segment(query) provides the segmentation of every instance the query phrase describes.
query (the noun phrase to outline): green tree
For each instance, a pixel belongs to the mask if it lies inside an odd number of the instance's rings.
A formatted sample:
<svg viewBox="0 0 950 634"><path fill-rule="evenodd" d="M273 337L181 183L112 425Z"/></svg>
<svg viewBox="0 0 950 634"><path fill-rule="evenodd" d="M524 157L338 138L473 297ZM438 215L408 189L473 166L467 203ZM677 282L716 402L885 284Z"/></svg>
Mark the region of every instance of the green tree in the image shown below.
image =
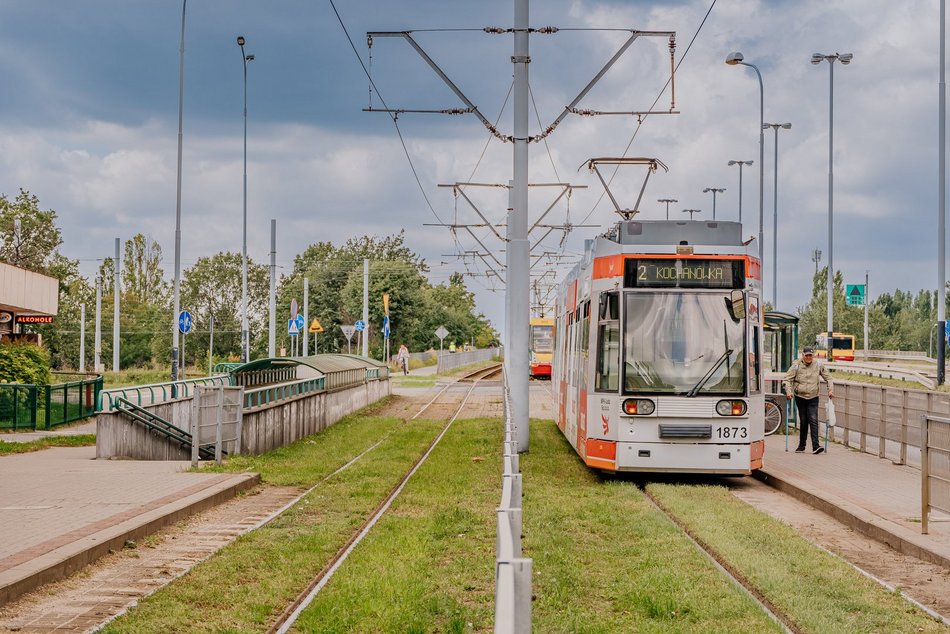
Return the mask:
<svg viewBox="0 0 950 634"><path fill-rule="evenodd" d="M6 195L0 195L0 261L38 272L47 272L54 256L62 242L61 231L56 225L56 212L52 210L40 210L38 197L22 189L12 202Z"/></svg>

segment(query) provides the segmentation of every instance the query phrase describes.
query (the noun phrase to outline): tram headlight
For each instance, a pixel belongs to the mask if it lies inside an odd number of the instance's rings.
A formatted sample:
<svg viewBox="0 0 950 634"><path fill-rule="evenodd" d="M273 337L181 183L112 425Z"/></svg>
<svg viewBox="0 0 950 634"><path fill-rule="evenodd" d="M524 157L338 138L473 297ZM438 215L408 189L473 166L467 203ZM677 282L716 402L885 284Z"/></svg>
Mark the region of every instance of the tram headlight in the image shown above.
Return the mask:
<svg viewBox="0 0 950 634"><path fill-rule="evenodd" d="M742 416L746 414L747 410L747 405L745 401L741 400L720 400L716 406L716 412L722 416Z"/></svg>
<svg viewBox="0 0 950 634"><path fill-rule="evenodd" d="M625 415L638 415L645 416L653 414L655 411L655 404L652 400L646 399L625 399L622 404L622 410Z"/></svg>

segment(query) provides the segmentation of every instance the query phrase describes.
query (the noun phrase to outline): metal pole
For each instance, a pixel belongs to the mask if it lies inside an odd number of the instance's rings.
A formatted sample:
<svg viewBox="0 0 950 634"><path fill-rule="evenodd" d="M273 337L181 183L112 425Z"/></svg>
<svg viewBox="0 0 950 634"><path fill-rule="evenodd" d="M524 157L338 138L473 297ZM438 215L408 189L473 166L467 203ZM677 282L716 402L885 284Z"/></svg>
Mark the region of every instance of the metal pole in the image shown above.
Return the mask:
<svg viewBox="0 0 950 634"><path fill-rule="evenodd" d="M179 332L178 327L178 314L180 310L180 275L181 253L181 206L182 172L183 118L183 75L184 69L186 0L182 1L182 22L180 40L178 135L177 158L176 215L173 295L172 338L172 366L171 377L173 381L178 379ZM116 344L114 346L114 370L118 372L118 331L115 325ZM114 293L118 297L118 287Z"/></svg>
<svg viewBox="0 0 950 634"><path fill-rule="evenodd" d="M308 356L309 350L309 314L308 307L309 285L309 279L305 276L304 281L303 314L304 316L303 341L303 352L302 356Z"/></svg>
<svg viewBox="0 0 950 634"><path fill-rule="evenodd" d="M80 329L79 363L79 367L78 368L80 372L85 372L85 302L81 306Z"/></svg>
<svg viewBox="0 0 950 634"><path fill-rule="evenodd" d="M828 180L828 255L827 288L827 359L830 363L833 359L833 306L834 284L833 251L833 75L834 61L829 59L829 157Z"/></svg>
<svg viewBox="0 0 950 634"><path fill-rule="evenodd" d="M945 381L945 345L944 341L946 289L946 216L945 212L946 192L946 95L945 72L945 0L940 0L940 11L939 82L938 86L939 98L938 144L939 148L938 174L939 192L938 217L938 277L937 300L937 317L940 330L940 344L937 351L937 383L942 386Z"/></svg>
<svg viewBox="0 0 950 634"><path fill-rule="evenodd" d="M268 354L271 359L275 356L276 318L276 227L277 223L276 219L271 219L271 226L270 275L269 306Z"/></svg>
<svg viewBox="0 0 950 634"><path fill-rule="evenodd" d="M740 226L742 222L742 195L743 181L742 176L744 163L740 161L739 166L739 200L738 219Z"/></svg>
<svg viewBox="0 0 950 634"><path fill-rule="evenodd" d="M364 331L360 333L362 341L362 356L368 357L368 338L367 336L369 327L368 308L369 265L369 260L364 258L363 263L363 304L362 319L364 323Z"/></svg>
<svg viewBox="0 0 950 634"><path fill-rule="evenodd" d="M867 359L867 355L869 348L869 324L868 320L869 310L869 271L867 269L866 271L864 301L864 343L865 359Z"/></svg>
<svg viewBox="0 0 950 634"><path fill-rule="evenodd" d="M715 221L716 217L716 190L712 190L713 196L713 221Z"/></svg>
<svg viewBox="0 0 950 634"><path fill-rule="evenodd" d="M774 171L773 194L773 259L772 263L773 273L773 280L772 309L777 311L777 232L778 228L777 221L777 207L778 175L778 131L780 126L774 125L775 138L774 141Z"/></svg>
<svg viewBox="0 0 950 634"><path fill-rule="evenodd" d="M213 347L214 325L214 317L212 314L210 317L209 344L209 367L208 376L212 376L213 360Z"/></svg>
<svg viewBox="0 0 950 634"><path fill-rule="evenodd" d="M514 0L514 47L512 59L514 71L513 106L513 160L514 206L511 218L511 240L508 244L509 256L508 282L505 291L511 295L510 348L505 354L511 356L511 374L509 378L513 405L512 419L517 431L518 452L526 452L529 447L528 409L529 397L528 372L528 326L530 289L529 270L529 246L527 235L529 154L528 150L529 132L528 70L529 56L529 0Z"/></svg>
<svg viewBox="0 0 950 634"><path fill-rule="evenodd" d="M114 290L113 288L114 302L113 337L113 372L119 372L120 334L119 301L121 290L121 268L120 239L116 237L115 242L114 277ZM177 362L177 337L173 356ZM175 327L177 333L177 317ZM177 295L176 297L176 307L177 305Z"/></svg>
<svg viewBox="0 0 950 634"><path fill-rule="evenodd" d="M96 306L95 329L94 352L94 366L93 370L98 373L102 371L101 352L101 338L102 334L101 329L102 297L102 282L101 277L97 274L96 281Z"/></svg>
<svg viewBox="0 0 950 634"><path fill-rule="evenodd" d="M243 119L244 129L243 152L243 229L242 252L242 323L241 330L242 359L246 364L249 360L249 334L248 311L247 246L247 69L249 61L254 59L254 55L244 55L244 36L239 36L237 40L241 53L243 68Z"/></svg>

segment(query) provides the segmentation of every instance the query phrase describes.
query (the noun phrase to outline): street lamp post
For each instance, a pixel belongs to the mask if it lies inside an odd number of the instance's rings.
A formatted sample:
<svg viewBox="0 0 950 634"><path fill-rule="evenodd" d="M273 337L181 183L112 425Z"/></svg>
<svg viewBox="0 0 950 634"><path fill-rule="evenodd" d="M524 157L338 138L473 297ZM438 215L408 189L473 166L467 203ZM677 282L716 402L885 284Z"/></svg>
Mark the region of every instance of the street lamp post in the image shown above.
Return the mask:
<svg viewBox="0 0 950 634"><path fill-rule="evenodd" d="M682 212L685 213L689 213L690 215L690 220L693 220L693 214L696 213L701 213L701 209L683 209Z"/></svg>
<svg viewBox="0 0 950 634"><path fill-rule="evenodd" d="M729 166L738 165L739 169L739 180L738 203L738 220L741 225L742 219L742 170L744 166L751 166L755 162L751 160L746 161L740 160L731 160L727 162Z"/></svg>
<svg viewBox="0 0 950 634"><path fill-rule="evenodd" d="M764 128L771 128L775 131L774 152L775 150L774 159L773 212L773 259L772 263L773 273L773 285L772 304L773 310L777 310L777 223L778 159L778 130L781 128L787 130L791 128L791 123L763 123Z"/></svg>
<svg viewBox="0 0 950 634"><path fill-rule="evenodd" d="M853 53L841 53L826 54L814 53L811 59L812 65L817 65L826 60L829 64L829 156L828 179L828 251L827 292L827 308L828 360L832 359L834 278L833 259L833 77L834 61L839 61L844 65L848 65L852 61Z"/></svg>
<svg viewBox="0 0 950 634"><path fill-rule="evenodd" d="M179 337L178 314L180 310L180 273L181 251L181 205L182 171L183 119L183 91L185 16L186 4L187 0L183 0L182 7L182 20L180 42L179 91L177 170L176 209L175 247L174 264L173 303L172 334L173 338L172 349L172 364L171 377L173 381L177 381L178 377Z"/></svg>
<svg viewBox="0 0 950 634"><path fill-rule="evenodd" d="M761 268L764 258L764 235L763 231L764 219L764 109L764 86L761 75L758 68L754 65L743 61L744 58L741 52L734 52L729 55L725 61L729 65L743 65L752 68L756 73L759 82L760 92L759 154L759 170L760 174L759 191L759 230L758 234L759 250L759 260Z"/></svg>
<svg viewBox="0 0 950 634"><path fill-rule="evenodd" d="M724 188L712 188L708 187L703 190L704 193L712 192L713 196L713 205L712 218L715 222L716 216L716 194L725 192L727 190Z"/></svg>
<svg viewBox="0 0 950 634"><path fill-rule="evenodd" d="M249 62L254 60L254 54L245 54L244 49L245 40L244 36L237 36L237 43L240 49L243 67L244 103L243 110L244 130L243 153L243 230L242 253L242 318L241 331L242 359L244 363L249 362L249 342L247 258L247 69Z"/></svg>
<svg viewBox="0 0 950 634"><path fill-rule="evenodd" d="M679 200L668 198L663 199L658 199L657 203L658 202L665 203L666 205L666 220L669 220L669 207L670 203L675 203Z"/></svg>

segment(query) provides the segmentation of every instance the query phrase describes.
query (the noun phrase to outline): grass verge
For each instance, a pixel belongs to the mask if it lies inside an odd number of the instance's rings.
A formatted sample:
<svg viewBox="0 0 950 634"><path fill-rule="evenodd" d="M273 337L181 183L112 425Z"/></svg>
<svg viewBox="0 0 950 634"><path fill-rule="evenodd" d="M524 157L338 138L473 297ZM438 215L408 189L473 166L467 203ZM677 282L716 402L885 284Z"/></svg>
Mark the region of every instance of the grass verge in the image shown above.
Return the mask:
<svg viewBox="0 0 950 634"><path fill-rule="evenodd" d="M427 446L440 427L440 423L419 421L399 427L376 449L348 469L323 483L294 507L259 530L246 534L188 573L146 599L128 613L103 630L111 633L166 632L232 632L261 631L289 604L348 538ZM351 417L350 425L336 425L322 433L283 449L252 460L248 465L260 470L268 482L307 484L315 481L347 462L397 423L396 419Z"/></svg>
<svg viewBox="0 0 950 634"><path fill-rule="evenodd" d="M873 376L859 373L836 370L832 370L832 378L838 380L901 388L908 389L928 390L930 389L913 380L904 380ZM939 391L948 391L946 390L936 390Z"/></svg>
<svg viewBox="0 0 950 634"><path fill-rule="evenodd" d="M493 365L500 362L497 360L489 360L485 361L481 361L462 366L438 373L437 376L446 377L456 376Z"/></svg>
<svg viewBox="0 0 950 634"><path fill-rule="evenodd" d="M46 449L52 447L74 447L95 445L97 437L93 434L83 434L81 435L57 436L51 436L27 442L10 442L4 441L0 436L0 455L5 455L31 452Z"/></svg>
<svg viewBox="0 0 950 634"><path fill-rule="evenodd" d="M826 634L861 632L947 632L946 627L898 596L857 572L844 561L816 547L795 533L791 527L766 515L734 497L725 487L712 485L654 484L648 485L648 490L688 526L696 536L715 550L781 610L793 618L804 631Z"/></svg>
<svg viewBox="0 0 950 634"><path fill-rule="evenodd" d="M682 632L780 632L779 627L749 598L737 589L629 482L606 480L582 464L552 421L532 421L530 452L521 459L524 482L524 554L533 558L534 582L533 631L549 633Z"/></svg>
<svg viewBox="0 0 950 634"><path fill-rule="evenodd" d="M495 511L500 493L500 471L501 423L499 419L472 419L457 421L366 539L361 543L296 624L296 631L332 633L367 632L430 632L457 633L473 631L491 631L493 618Z"/></svg>
<svg viewBox="0 0 950 634"><path fill-rule="evenodd" d="M401 375L391 375L391 380L395 386L411 388L425 388L434 387L437 381L435 375L424 375L416 376L399 374Z"/></svg>

